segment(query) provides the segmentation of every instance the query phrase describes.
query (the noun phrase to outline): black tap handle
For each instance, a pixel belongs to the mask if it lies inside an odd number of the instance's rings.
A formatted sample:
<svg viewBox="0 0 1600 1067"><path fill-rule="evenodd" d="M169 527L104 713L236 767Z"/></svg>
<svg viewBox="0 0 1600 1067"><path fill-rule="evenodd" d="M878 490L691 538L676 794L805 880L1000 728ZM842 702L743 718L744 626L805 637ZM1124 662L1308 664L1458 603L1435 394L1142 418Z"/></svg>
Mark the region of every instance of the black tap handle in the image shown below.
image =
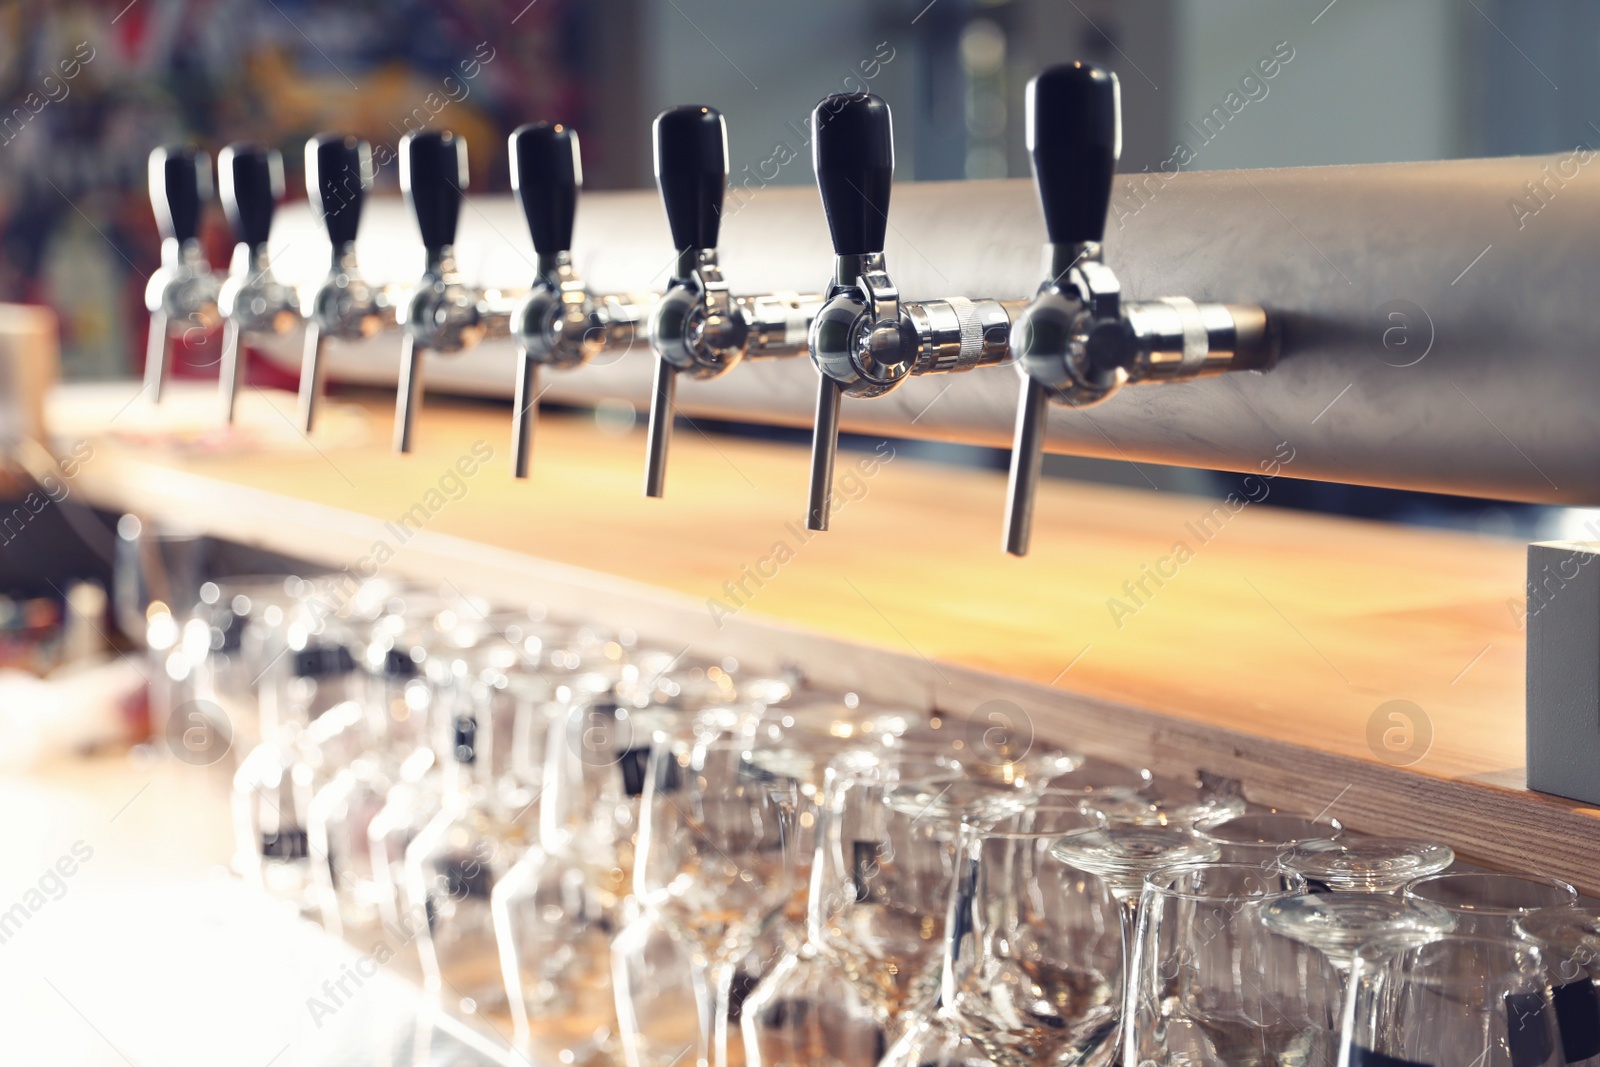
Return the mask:
<svg viewBox="0 0 1600 1067"><path fill-rule="evenodd" d="M578 193L583 185L578 135L569 127L559 123L537 122L518 127L509 137L509 147L511 184L525 215L536 252L543 256L569 251L571 247Z"/></svg>
<svg viewBox="0 0 1600 1067"><path fill-rule="evenodd" d="M254 248L267 242L276 205L285 192L281 154L277 150L246 143L235 143L224 148L218 155L219 190L225 213L238 241Z"/></svg>
<svg viewBox="0 0 1600 1067"><path fill-rule="evenodd" d="M205 201L211 197L212 177L210 158L203 152L189 145L169 145L156 148L149 154L148 179L153 208L160 233L164 239L171 238L183 243L198 238L201 212Z"/></svg>
<svg viewBox="0 0 1600 1067"><path fill-rule="evenodd" d="M405 135L400 142L400 173L403 192L414 213L426 248L436 250L454 245L463 193L468 184L467 149L464 138L449 131L420 131Z"/></svg>
<svg viewBox="0 0 1600 1067"><path fill-rule="evenodd" d="M1102 68L1081 62L1051 67L1034 78L1026 90L1026 135L1050 243L1067 244L1102 240L1121 141L1119 92L1117 76Z"/></svg>
<svg viewBox="0 0 1600 1067"><path fill-rule="evenodd" d="M305 150L305 171L308 196L313 210L322 221L335 248L352 243L357 236L364 195L371 188L374 176L370 145L364 140L340 133L322 133L308 141Z"/></svg>
<svg viewBox="0 0 1600 1067"><path fill-rule="evenodd" d="M813 164L836 256L883 252L894 165L892 122L889 104L873 94L835 94L824 99L812 113Z"/></svg>
<svg viewBox="0 0 1600 1067"><path fill-rule="evenodd" d="M655 174L677 250L716 248L718 238L728 166L725 124L719 111L709 107L689 106L668 109L656 117L653 128Z"/></svg>

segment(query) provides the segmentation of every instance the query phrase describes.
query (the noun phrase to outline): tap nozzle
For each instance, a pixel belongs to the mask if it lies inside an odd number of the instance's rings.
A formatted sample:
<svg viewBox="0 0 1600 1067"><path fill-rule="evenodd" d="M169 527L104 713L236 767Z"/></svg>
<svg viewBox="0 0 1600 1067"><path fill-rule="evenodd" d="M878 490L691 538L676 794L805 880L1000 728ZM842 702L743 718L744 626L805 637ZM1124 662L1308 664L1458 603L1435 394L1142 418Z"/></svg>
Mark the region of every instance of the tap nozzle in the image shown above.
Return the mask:
<svg viewBox="0 0 1600 1067"><path fill-rule="evenodd" d="M573 265L571 249L578 195L583 183L578 135L568 125L539 122L521 126L509 136L511 183L527 222L537 256L537 276L529 293L513 309L510 328L521 350L513 422L514 476L528 477L539 402L539 367L570 369L587 364L606 342L606 320Z"/></svg>
<svg viewBox="0 0 1600 1067"><path fill-rule="evenodd" d="M1050 403L1079 408L1101 403L1129 384L1186 381L1232 371L1269 369L1277 358L1277 325L1260 306L1196 302L1182 296L1130 303L1123 299L1119 279L1103 261L1102 237L1121 140L1118 81L1113 73L1089 64L1075 63L1054 67L1036 76L1027 89L1026 134L1047 231L1046 277L1034 299L1012 324L1010 343L1022 381L1009 480L1003 547L1018 557L1027 553Z"/></svg>
<svg viewBox="0 0 1600 1067"><path fill-rule="evenodd" d="M169 352L169 330L198 328L209 331L218 323L217 301L220 283L207 261L199 243L199 227L204 204L212 194L211 159L203 152L185 144L158 147L150 153L148 168L149 188L158 228L162 238L161 265L151 276L145 296L150 322L143 384L153 403L161 401Z"/></svg>
<svg viewBox="0 0 1600 1067"><path fill-rule="evenodd" d="M391 325L395 316L383 289L367 284L358 271L355 248L364 197L373 184L374 170L370 147L366 141L341 133L323 133L308 141L305 148L306 185L312 211L321 221L330 239L331 259L328 275L302 306L306 329L299 393L299 414L303 431L312 432L324 390L324 349L327 340L354 341L374 336L384 328L386 313Z"/></svg>
<svg viewBox="0 0 1600 1067"><path fill-rule="evenodd" d="M233 421L238 388L243 375L242 334L281 334L290 331L300 320L299 299L293 288L278 281L272 272L268 244L275 209L285 190L280 152L240 142L225 147L218 156L219 184L222 203L236 240L229 275L219 291L217 306L225 322L219 379L223 419L227 424Z"/></svg>

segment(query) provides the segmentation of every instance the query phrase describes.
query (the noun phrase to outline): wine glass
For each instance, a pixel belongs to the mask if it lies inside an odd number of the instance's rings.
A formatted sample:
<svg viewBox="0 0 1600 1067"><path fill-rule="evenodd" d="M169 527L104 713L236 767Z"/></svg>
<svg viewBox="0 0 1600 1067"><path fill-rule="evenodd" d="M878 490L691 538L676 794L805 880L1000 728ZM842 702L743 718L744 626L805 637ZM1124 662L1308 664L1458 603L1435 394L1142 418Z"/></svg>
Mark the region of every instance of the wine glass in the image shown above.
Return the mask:
<svg viewBox="0 0 1600 1067"><path fill-rule="evenodd" d="M1302 841L1279 858L1282 865L1303 875L1314 889L1343 893L1395 894L1411 881L1443 872L1455 861L1454 851L1447 846L1433 842L1392 838L1363 837Z"/></svg>
<svg viewBox="0 0 1600 1067"><path fill-rule="evenodd" d="M1311 948L1276 934L1261 921L1262 908L1305 891L1300 875L1251 863L1205 863L1158 869L1146 875L1124 1018L1125 1063L1163 1067L1281 1067L1328 1064L1336 1040L1324 1012L1317 1010L1316 988L1328 980L1317 971L1326 965Z"/></svg>
<svg viewBox="0 0 1600 1067"><path fill-rule="evenodd" d="M1416 880L1404 888L1405 899L1435 904L1447 910L1455 917L1457 933L1508 936L1513 933L1516 921L1538 909L1573 906L1578 900L1577 890L1565 881L1541 876L1488 871L1446 873Z"/></svg>
<svg viewBox="0 0 1600 1067"><path fill-rule="evenodd" d="M1201 840L1186 830L1168 826L1112 825L1104 828L1077 831L1065 835L1052 846L1052 854L1064 864L1101 879L1120 906L1119 915L1125 951L1132 947L1145 875L1151 871L1179 864L1215 861L1220 852L1215 845ZM1096 807L1089 811L1105 816Z"/></svg>
<svg viewBox="0 0 1600 1067"><path fill-rule="evenodd" d="M1396 946L1379 941L1362 948L1354 958L1343 1015L1338 1056L1339 1067L1391 1067L1421 1064L1470 1065L1474 1067L1557 1067L1563 1062L1542 955L1532 943L1511 938L1449 934L1424 942Z"/></svg>
<svg viewBox="0 0 1600 1067"><path fill-rule="evenodd" d="M1348 974L1357 950L1369 941L1382 940L1391 944L1403 944L1413 940L1426 940L1455 930L1455 918L1446 910L1429 902L1405 900L1380 894L1325 892L1313 892L1270 902L1261 908L1263 922L1276 933L1319 949L1339 972Z"/></svg>
<svg viewBox="0 0 1600 1067"><path fill-rule="evenodd" d="M1565 1062L1571 1067L1593 1067L1600 1062L1600 969L1600 908L1557 907L1530 912L1515 922L1518 935L1536 944L1543 953L1552 988L1552 999L1557 1018Z"/></svg>
<svg viewBox="0 0 1600 1067"><path fill-rule="evenodd" d="M1454 930L1454 919L1447 911L1434 905L1406 901L1392 895L1355 892L1313 892L1272 901L1261 908L1262 920L1270 931L1316 949L1327 967L1306 966L1304 977L1305 1006L1313 1019L1329 1032L1337 1031L1345 989L1357 950L1378 940L1394 947L1432 939Z"/></svg>

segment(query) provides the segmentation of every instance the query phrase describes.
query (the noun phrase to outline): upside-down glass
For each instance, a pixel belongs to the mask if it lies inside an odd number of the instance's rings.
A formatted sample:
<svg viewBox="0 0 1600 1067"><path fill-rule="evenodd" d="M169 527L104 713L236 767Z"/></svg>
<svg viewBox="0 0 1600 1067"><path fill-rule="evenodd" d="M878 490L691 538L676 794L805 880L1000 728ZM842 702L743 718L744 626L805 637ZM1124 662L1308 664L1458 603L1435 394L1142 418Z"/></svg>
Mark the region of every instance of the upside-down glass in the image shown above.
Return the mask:
<svg viewBox="0 0 1600 1067"><path fill-rule="evenodd" d="M1261 907L1262 919L1271 931L1316 949L1328 966L1315 967L1316 960L1307 958L1303 985L1308 1016L1328 1032L1337 1032L1347 983L1357 950L1375 941L1397 946L1431 940L1454 929L1454 918L1441 908L1388 895L1353 892L1309 892L1273 901Z"/></svg>
<svg viewBox="0 0 1600 1067"><path fill-rule="evenodd" d="M1411 881L1443 872L1454 862L1454 851L1447 846L1427 841L1373 837L1322 839L1301 842L1279 859L1282 865L1303 875L1314 888L1341 893L1395 894Z"/></svg>
<svg viewBox="0 0 1600 1067"><path fill-rule="evenodd" d="M1456 933L1507 937L1513 934L1516 921L1541 908L1574 906L1578 898L1577 890L1570 884L1559 879L1505 872L1455 872L1420 879L1409 884L1404 891L1406 899L1432 903L1449 911L1456 919Z"/></svg>
<svg viewBox="0 0 1600 1067"><path fill-rule="evenodd" d="M1064 865L1051 855L1051 844L1064 834L1100 828L1104 820L1081 811L1075 798L1042 798L1022 811L963 824L945 928L941 989L936 1010L919 1014L884 1056L883 1067L948 1067L983 1063L1017 1067L1039 1064L1105 1064L1113 1054L1122 953L1118 906L1103 882Z"/></svg>
<svg viewBox="0 0 1600 1067"><path fill-rule="evenodd" d="M503 820L494 792L492 774L479 752L492 749L488 723L480 724L469 712L456 715L441 808L410 844L405 853L405 883L412 921L424 919L415 933L425 988L454 1012L490 1019L507 1012L508 1005L495 937L490 896L522 843L515 826Z"/></svg>
<svg viewBox="0 0 1600 1067"><path fill-rule="evenodd" d="M954 747L930 728L909 739L904 734L919 718L905 711L876 709L847 700L847 707L819 717L817 708L780 709L782 716L759 723L755 736L771 735L778 748L755 754L764 765L772 755L796 768L811 765L831 748L836 754L819 782L822 798L816 809L817 845L805 898L806 934L747 998L741 1020L747 1065L800 1065L819 1058L838 1064L869 1067L881 1058L891 1035L909 1015L905 1006L919 1004L935 994L962 803L977 811L1018 810L1033 797L1021 785L988 778L968 779ZM858 747L839 750L839 737L855 739ZM818 744L817 725L807 728L807 721L823 726L828 739Z"/></svg>
<svg viewBox="0 0 1600 1067"><path fill-rule="evenodd" d="M1087 800L1102 797L1124 798L1144 794L1152 787L1154 780L1149 770L1123 765L1100 757L1081 757L1077 767L1051 774L1043 790L1045 794L1074 795Z"/></svg>
<svg viewBox="0 0 1600 1067"><path fill-rule="evenodd" d="M1363 944L1377 939L1393 944L1427 940L1454 930L1455 918L1443 908L1421 901L1410 901L1382 894L1335 892L1312 892L1271 902L1262 908L1262 916L1268 927L1281 935L1319 949L1338 972L1348 973L1355 953Z"/></svg>
<svg viewBox="0 0 1600 1067"><path fill-rule="evenodd" d="M901 1012L934 992L955 862L959 821L943 809L912 803L896 792L900 772L929 770L922 756L897 756L863 753L840 757L828 768L819 843L808 903L810 939L834 960L860 996L875 1009L886 1032L895 1033Z"/></svg>
<svg viewBox="0 0 1600 1067"><path fill-rule="evenodd" d="M1277 865L1290 852L1307 842L1339 839L1344 831L1339 820L1324 816L1315 817L1276 811L1267 811L1208 819L1196 825L1195 832L1200 838L1213 842L1221 849L1221 861L1232 863L1253 863L1265 866Z"/></svg>
<svg viewBox="0 0 1600 1067"><path fill-rule="evenodd" d="M647 913L636 918L613 947L618 1016L626 1039L640 1010L649 1007L643 989L656 984L642 957L662 936L680 940L698 962L693 975L699 984L698 1060L721 1067L728 1063L728 1013L733 977L764 920L781 912L791 899L801 840L799 783L756 766L747 740L702 738L655 745L649 754L634 889Z"/></svg>
<svg viewBox="0 0 1600 1067"><path fill-rule="evenodd" d="M1511 938L1446 935L1430 941L1399 946L1374 941L1356 954L1349 982L1338 1051L1338 1067L1559 1067L1562 1059L1542 956L1532 943Z"/></svg>
<svg viewBox="0 0 1600 1067"><path fill-rule="evenodd" d="M1085 804L1103 813L1112 826L1171 827L1186 830L1203 821L1243 814L1246 806L1243 798L1192 784L1165 779L1154 779L1137 786L1102 788L1085 797Z"/></svg>
<svg viewBox="0 0 1600 1067"><path fill-rule="evenodd" d="M1261 920L1262 906L1305 892L1304 880L1293 873L1249 864L1212 863L1159 869L1146 875L1124 1018L1124 1065L1138 1067L1328 1067L1337 1041L1315 992L1328 981L1318 970L1328 965L1316 950L1272 932Z"/></svg>
<svg viewBox="0 0 1600 1067"><path fill-rule="evenodd" d="M650 741L649 718L672 714L621 708L607 697L575 705L550 726L544 757L538 838L492 890L491 907L518 1048L542 1062L579 1066L614 1063L621 1055L611 975L610 940L622 921L626 877L632 870L631 835L637 827Z"/></svg>
<svg viewBox="0 0 1600 1067"><path fill-rule="evenodd" d="M1517 933L1538 946L1544 956L1566 1064L1570 1067L1594 1067L1600 1064L1600 908L1557 907L1533 912L1515 922Z"/></svg>

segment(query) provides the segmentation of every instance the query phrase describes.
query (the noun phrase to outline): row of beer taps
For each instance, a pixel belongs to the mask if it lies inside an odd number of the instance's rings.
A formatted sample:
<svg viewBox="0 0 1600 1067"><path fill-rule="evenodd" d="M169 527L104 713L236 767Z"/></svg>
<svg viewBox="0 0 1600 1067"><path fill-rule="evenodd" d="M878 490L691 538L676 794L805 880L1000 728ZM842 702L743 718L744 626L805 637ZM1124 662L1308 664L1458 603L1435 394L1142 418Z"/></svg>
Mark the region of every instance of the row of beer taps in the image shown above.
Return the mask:
<svg viewBox="0 0 1600 1067"><path fill-rule="evenodd" d="M881 397L912 377L1008 364L1020 371L1021 389L1007 497L1004 547L1017 556L1027 552L1049 407L1096 405L1129 384L1184 381L1233 371L1269 369L1277 357L1277 323L1256 305L1201 303L1182 297L1126 302L1101 246L1121 139L1117 78L1097 66L1075 62L1043 71L1028 86L1026 132L1047 233L1044 281L1031 301L959 297L922 301L902 300L883 257L894 163L890 108L870 93L829 95L811 115L813 163L835 254L833 278L823 293L734 296L718 265L717 247L728 165L725 124L712 107L677 107L658 115L653 128L654 169L677 256L666 291L654 296L593 294L575 270L571 250L581 172L578 136L565 125L541 122L520 127L509 137L511 183L526 219L538 260L532 287L520 294L469 286L459 274L453 248L467 177L466 142L449 131L410 132L399 145L400 180L426 250L424 275L414 287L376 286L361 280L354 251L363 198L374 180L370 147L354 137L324 133L306 146L305 169L309 199L332 244L327 277L306 298L273 276L267 244L275 207L283 195L282 158L273 150L237 143L218 153L219 195L237 242L225 280L211 272L198 242L201 209L211 187L209 158L191 147L160 147L150 156L150 189L163 239L162 264L146 291L151 320L144 386L159 401L170 337L222 321L221 389L223 417L232 421L240 380L242 336L306 330L298 400L301 426L311 432L324 388L324 345L397 329L402 333L394 447L411 451L423 389L423 353L459 353L487 337L513 337L520 349L513 430L515 475L528 476L542 368L580 368L608 345L629 344L644 325L655 363L647 436L646 494L663 495L677 376L716 379L747 359L809 356L819 371L807 515L808 528L826 531L843 397Z"/></svg>

